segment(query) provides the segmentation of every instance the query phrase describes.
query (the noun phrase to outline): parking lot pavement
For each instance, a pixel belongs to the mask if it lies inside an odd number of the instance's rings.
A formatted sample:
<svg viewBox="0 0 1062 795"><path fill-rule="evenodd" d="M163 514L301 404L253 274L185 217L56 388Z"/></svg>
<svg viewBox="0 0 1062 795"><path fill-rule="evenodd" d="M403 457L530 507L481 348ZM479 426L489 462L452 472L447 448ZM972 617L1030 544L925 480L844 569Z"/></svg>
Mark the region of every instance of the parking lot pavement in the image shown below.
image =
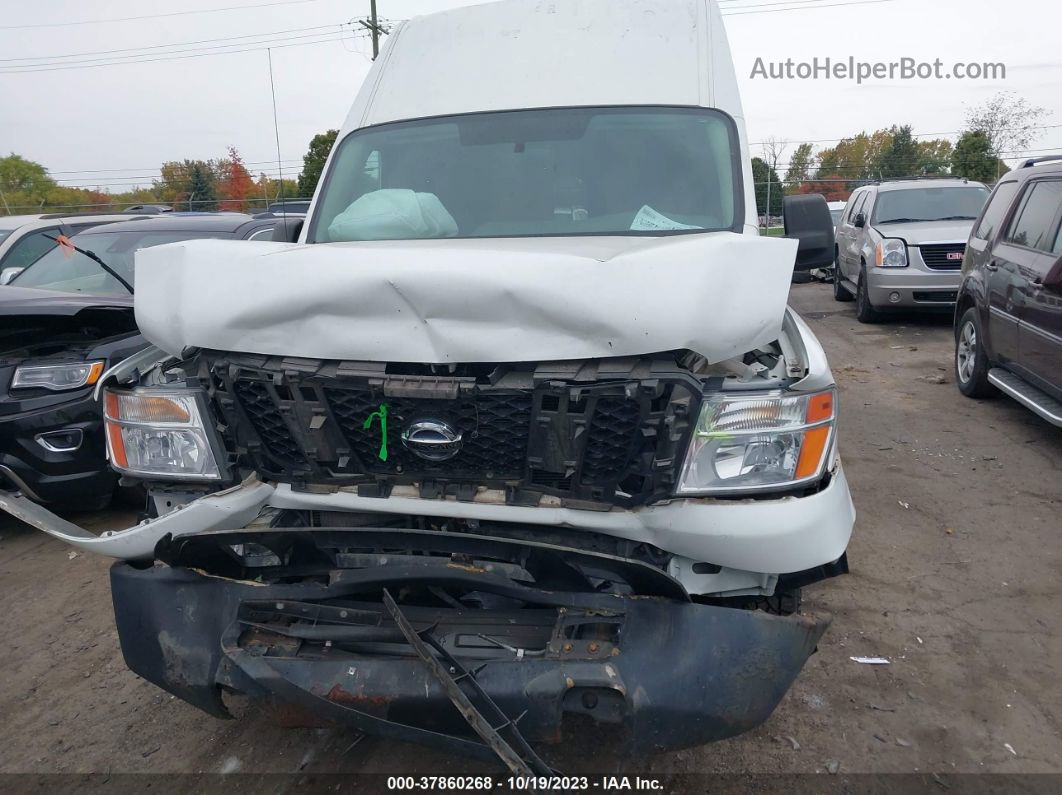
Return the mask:
<svg viewBox="0 0 1062 795"><path fill-rule="evenodd" d="M826 286L813 284L794 287L793 303L811 324L827 349L840 388L842 452L860 518L850 550L851 575L807 589L804 608L833 614L834 624L787 698L766 726L732 741L633 762L601 748L607 729L587 733L548 754L559 768L569 773L784 773L837 769L843 772L1062 772L1062 700L1057 661L1062 658L1062 545L1062 434L1009 400L975 402L961 397L951 380L951 325L947 318L902 317L876 326L859 325L849 304L834 303ZM45 772L356 772L443 774L486 772L494 769L424 749L357 737L344 730L279 729L251 710L238 722L216 721L137 678L124 668L113 626L105 560L81 554L6 517L0 521L0 671L0 771ZM122 527L133 517L118 511L76 518L99 529ZM858 665L850 656L885 656L889 666Z"/></svg>

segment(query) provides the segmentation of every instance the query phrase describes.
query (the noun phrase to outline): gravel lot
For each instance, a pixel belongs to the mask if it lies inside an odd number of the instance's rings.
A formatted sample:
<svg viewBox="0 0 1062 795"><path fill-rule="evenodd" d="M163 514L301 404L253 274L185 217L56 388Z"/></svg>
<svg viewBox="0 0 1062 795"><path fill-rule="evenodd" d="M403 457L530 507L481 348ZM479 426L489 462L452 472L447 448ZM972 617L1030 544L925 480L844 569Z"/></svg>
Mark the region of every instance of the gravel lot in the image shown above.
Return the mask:
<svg viewBox="0 0 1062 795"><path fill-rule="evenodd" d="M977 403L961 397L952 382L950 318L900 317L879 326L860 326L848 304L836 304L823 284L794 286L793 303L811 324L827 349L841 392L842 453L859 515L850 553L852 574L805 591L806 610L831 612L835 622L789 695L766 725L736 740L634 762L601 748L600 737L582 738L549 754L566 773L810 773L815 772L1062 773L1062 610L1062 433L1007 399ZM434 774L493 772L492 768L426 750L357 736L344 730L278 729L250 710L240 722L217 721L140 680L124 668L113 625L105 559L81 554L3 515L0 523L0 631L7 639L0 652L0 773L358 772ZM73 518L97 530L125 526L133 514L115 511ZM859 665L849 658L877 654L892 660L889 666Z"/></svg>

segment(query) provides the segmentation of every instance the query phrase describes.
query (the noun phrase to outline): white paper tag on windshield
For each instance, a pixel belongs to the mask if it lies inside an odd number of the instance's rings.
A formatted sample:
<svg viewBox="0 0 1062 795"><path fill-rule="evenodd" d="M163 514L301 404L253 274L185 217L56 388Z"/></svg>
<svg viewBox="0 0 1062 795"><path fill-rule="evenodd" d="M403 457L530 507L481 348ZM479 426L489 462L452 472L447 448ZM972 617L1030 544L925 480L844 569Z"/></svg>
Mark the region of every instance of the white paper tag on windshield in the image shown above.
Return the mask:
<svg viewBox="0 0 1062 795"><path fill-rule="evenodd" d="M654 210L650 206L644 205L636 216L631 226L631 231L658 231L698 229L702 227L682 224L671 219Z"/></svg>

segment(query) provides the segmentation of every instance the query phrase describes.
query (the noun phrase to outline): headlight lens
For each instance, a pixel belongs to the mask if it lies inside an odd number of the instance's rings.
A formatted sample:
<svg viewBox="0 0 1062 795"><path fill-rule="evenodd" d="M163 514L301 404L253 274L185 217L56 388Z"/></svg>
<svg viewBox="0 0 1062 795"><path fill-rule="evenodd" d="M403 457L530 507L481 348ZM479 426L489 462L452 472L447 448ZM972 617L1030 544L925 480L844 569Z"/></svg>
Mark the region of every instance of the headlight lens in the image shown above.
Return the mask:
<svg viewBox="0 0 1062 795"><path fill-rule="evenodd" d="M75 389L94 384L103 372L104 362L99 361L41 365L23 365L16 369L11 385L11 389L26 388L41 388L53 391L63 391Z"/></svg>
<svg viewBox="0 0 1062 795"><path fill-rule="evenodd" d="M908 267L908 259L906 243L902 240L898 239L885 239L878 243L877 250L876 261L877 267L888 268L899 268Z"/></svg>
<svg viewBox="0 0 1062 795"><path fill-rule="evenodd" d="M830 452L834 429L836 395L833 389L808 395L768 394L714 395L706 399L688 449L677 493L681 496L696 496L774 490L813 481L822 476Z"/></svg>
<svg viewBox="0 0 1062 795"><path fill-rule="evenodd" d="M221 475L204 423L201 407L202 393L191 390L162 390L150 389L123 391L107 389L104 393L104 411L107 433L108 456L113 467L122 472L145 477L197 480L219 480Z"/></svg>

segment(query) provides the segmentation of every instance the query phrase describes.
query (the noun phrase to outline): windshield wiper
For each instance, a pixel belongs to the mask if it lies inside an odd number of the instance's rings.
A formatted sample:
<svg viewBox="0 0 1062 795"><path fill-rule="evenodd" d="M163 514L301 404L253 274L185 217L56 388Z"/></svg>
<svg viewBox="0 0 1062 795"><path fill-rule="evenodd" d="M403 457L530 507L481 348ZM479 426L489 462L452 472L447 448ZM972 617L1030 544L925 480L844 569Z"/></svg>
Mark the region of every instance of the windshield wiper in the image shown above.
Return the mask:
<svg viewBox="0 0 1062 795"><path fill-rule="evenodd" d="M94 261L107 273L119 282L131 295L134 294L134 290L130 283L128 282L107 264L96 254L89 250L81 248L75 245L65 236L59 236L64 238L61 242L58 237L45 234L46 238L52 240L61 246L68 246L78 253Z"/></svg>
<svg viewBox="0 0 1062 795"><path fill-rule="evenodd" d="M882 221L877 221L876 224L881 225L901 223L929 222L931 220L929 219L896 218Z"/></svg>
<svg viewBox="0 0 1062 795"><path fill-rule="evenodd" d="M972 216L962 215L957 215L955 216L944 217L936 220L945 221L972 220L976 220L976 217Z"/></svg>

